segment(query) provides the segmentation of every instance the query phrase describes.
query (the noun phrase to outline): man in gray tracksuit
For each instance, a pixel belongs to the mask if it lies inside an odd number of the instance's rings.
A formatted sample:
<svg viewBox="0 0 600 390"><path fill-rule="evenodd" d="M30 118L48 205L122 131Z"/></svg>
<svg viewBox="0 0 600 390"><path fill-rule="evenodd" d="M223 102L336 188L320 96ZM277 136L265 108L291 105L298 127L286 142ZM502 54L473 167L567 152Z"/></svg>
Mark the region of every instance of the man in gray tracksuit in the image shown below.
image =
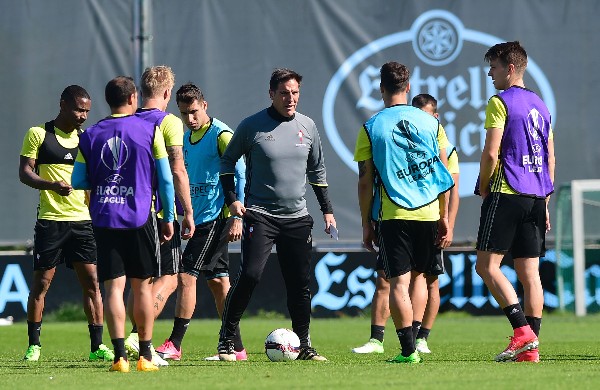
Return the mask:
<svg viewBox="0 0 600 390"><path fill-rule="evenodd" d="M233 215L243 217L242 250L242 260L238 278L229 291L224 308L218 351L221 360L236 361L232 342L235 330L248 304L253 291L260 279L273 245L276 245L278 258L287 290L287 304L292 322L292 328L301 341L299 360L327 360L311 346L309 332L311 305L311 296L309 288L313 220L306 207L305 193L307 181L312 185L324 216L325 232L330 234L330 227L336 225L328 195L324 160L318 131L312 119L296 111L302 78L298 73L288 69L276 69L271 76L269 94L272 101L271 106L243 120L236 130L221 160L221 181L225 196L225 201ZM246 172L245 205L237 199L234 182L235 164L242 155L246 158Z"/></svg>

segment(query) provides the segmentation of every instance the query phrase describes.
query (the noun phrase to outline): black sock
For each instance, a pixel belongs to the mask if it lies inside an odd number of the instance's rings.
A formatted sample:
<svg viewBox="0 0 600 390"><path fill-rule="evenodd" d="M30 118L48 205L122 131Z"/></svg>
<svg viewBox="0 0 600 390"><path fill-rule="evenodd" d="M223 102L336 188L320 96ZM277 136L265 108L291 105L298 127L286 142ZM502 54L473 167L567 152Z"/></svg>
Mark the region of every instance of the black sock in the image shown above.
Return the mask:
<svg viewBox="0 0 600 390"><path fill-rule="evenodd" d="M42 322L33 322L27 321L28 331L29 345L37 345L41 346L40 339L41 330L41 326Z"/></svg>
<svg viewBox="0 0 600 390"><path fill-rule="evenodd" d="M118 338L116 339L111 339L111 340L113 347L115 356L114 361L114 363L118 362L121 357L128 361L127 356L124 344L124 338Z"/></svg>
<svg viewBox="0 0 600 390"><path fill-rule="evenodd" d="M412 329L413 337L416 341L416 337L421 327L422 322L418 321L413 321L412 324Z"/></svg>
<svg viewBox="0 0 600 390"><path fill-rule="evenodd" d="M541 318L526 316L526 320L527 322L530 326L535 334L539 337L539 333L540 331L542 318Z"/></svg>
<svg viewBox="0 0 600 390"><path fill-rule="evenodd" d="M132 333L138 333L137 326L138 325L134 324L133 325L131 332Z"/></svg>
<svg viewBox="0 0 600 390"><path fill-rule="evenodd" d="M396 330L397 335L401 345L402 352L402 356L407 357L416 351L415 347L414 340L412 330L412 326Z"/></svg>
<svg viewBox="0 0 600 390"><path fill-rule="evenodd" d="M511 325L513 329L520 328L520 327L528 325L527 321L521 307L519 303L512 305L502 308Z"/></svg>
<svg viewBox="0 0 600 390"><path fill-rule="evenodd" d="M239 352L243 351L244 349L240 331L239 324L238 325L236 328L236 332L235 332L233 341L234 343L234 351Z"/></svg>
<svg viewBox="0 0 600 390"><path fill-rule="evenodd" d="M424 339L426 340L429 336L431 330L423 327L420 327L416 337L418 339Z"/></svg>
<svg viewBox="0 0 600 390"><path fill-rule="evenodd" d="M88 324L88 328L90 337L91 348L91 352L94 352L98 350L100 345L102 342L103 326L102 324L98 325L94 324Z"/></svg>
<svg viewBox="0 0 600 390"><path fill-rule="evenodd" d="M151 361L152 361L151 345L151 340L140 340L139 343L139 354L141 358L143 356L146 360Z"/></svg>
<svg viewBox="0 0 600 390"><path fill-rule="evenodd" d="M371 334L370 339L375 339L383 343L384 339L385 326L373 325L371 325Z"/></svg>
<svg viewBox="0 0 600 390"><path fill-rule="evenodd" d="M174 323L171 335L169 339L174 345L178 350L182 349L181 348L181 344L189 325L191 319L187 319L176 317L174 319Z"/></svg>

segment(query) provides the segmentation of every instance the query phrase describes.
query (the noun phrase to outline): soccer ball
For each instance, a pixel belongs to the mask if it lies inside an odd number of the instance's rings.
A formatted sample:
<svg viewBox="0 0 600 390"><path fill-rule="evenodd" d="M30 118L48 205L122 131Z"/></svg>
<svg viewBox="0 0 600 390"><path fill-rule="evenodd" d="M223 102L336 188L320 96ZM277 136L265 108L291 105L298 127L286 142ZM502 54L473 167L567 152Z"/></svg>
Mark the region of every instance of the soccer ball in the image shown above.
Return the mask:
<svg viewBox="0 0 600 390"><path fill-rule="evenodd" d="M292 330L283 328L279 328L272 331L267 337L265 341L265 353L270 360L275 362L296 360L300 351L300 341L297 335Z"/></svg>

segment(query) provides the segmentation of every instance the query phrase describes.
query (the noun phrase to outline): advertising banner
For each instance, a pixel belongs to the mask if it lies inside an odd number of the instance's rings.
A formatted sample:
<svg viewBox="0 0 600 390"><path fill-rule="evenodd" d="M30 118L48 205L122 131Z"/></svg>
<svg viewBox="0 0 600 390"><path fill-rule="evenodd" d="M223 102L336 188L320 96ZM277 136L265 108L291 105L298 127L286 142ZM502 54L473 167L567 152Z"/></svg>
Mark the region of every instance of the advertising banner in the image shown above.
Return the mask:
<svg viewBox="0 0 600 390"><path fill-rule="evenodd" d="M375 255L364 251L314 251L311 273L312 313L316 317L354 316L368 312L375 287ZM475 315L498 315L502 313L497 304L474 269L476 256L474 251L444 251L446 273L440 276L441 311L465 311ZM17 256L0 256L0 317L12 316L16 320L25 320L26 310L32 272L32 256ZM255 290L247 311L249 315L273 312L287 314L285 290L276 255L271 254L260 283ZM74 272L61 265L57 271L46 298L45 313L55 310L64 302L81 303L81 290ZM550 250L540 262L540 270L544 292L545 309L551 311L559 307L556 285L555 251ZM586 290L586 303L588 312L599 312L600 305L600 264L591 264L585 270ZM201 276L197 284L197 305L194 318L218 318L212 296ZM510 259L505 258L501 269L515 287L521 300L523 293ZM574 300L572 278L566 277L564 284L564 304L567 309L573 309ZM174 313L175 297L173 293L159 318L172 318ZM563 254L561 258L561 265L564 269L564 275L572 275L572 259ZM230 253L232 280L239 267L240 253Z"/></svg>

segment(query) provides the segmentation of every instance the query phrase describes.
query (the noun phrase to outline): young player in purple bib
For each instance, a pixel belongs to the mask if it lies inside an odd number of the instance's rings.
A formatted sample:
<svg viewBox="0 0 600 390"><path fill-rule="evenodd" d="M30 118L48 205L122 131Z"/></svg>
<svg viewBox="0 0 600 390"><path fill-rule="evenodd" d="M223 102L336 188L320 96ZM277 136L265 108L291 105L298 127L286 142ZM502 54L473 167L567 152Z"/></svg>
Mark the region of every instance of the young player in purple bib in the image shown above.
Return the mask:
<svg viewBox="0 0 600 390"><path fill-rule="evenodd" d="M539 361L538 341L544 298L539 272L539 257L545 254L545 234L550 228L547 205L553 186L555 162L551 120L547 107L535 93L525 88L523 78L527 63L527 54L519 42L508 42L495 45L486 52L485 59L490 65L489 75L497 89L503 91L489 100L486 110L486 138L480 165L480 175L475 192L483 197L477 243L476 271L480 275L507 317L514 331L511 341L506 349L495 357L495 361ZM511 253L518 279L523 285L525 305L523 311L513 286L500 269L501 261L506 253Z"/></svg>

